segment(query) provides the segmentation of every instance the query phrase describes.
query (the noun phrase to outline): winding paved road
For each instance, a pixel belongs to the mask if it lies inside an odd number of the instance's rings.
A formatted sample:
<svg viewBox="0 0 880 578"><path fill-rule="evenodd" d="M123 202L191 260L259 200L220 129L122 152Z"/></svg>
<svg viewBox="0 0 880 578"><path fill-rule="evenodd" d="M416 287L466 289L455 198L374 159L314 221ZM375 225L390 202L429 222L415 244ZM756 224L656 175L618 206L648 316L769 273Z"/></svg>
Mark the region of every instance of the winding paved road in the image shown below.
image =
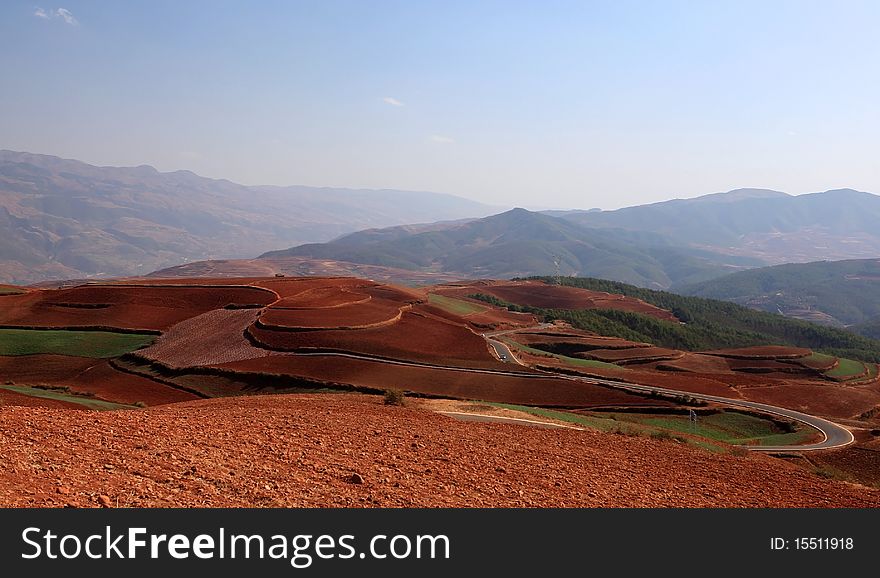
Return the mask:
<svg viewBox="0 0 880 578"><path fill-rule="evenodd" d="M793 451L806 451L830 449L846 446L854 442L854 437L850 430L840 425L825 419L793 410L756 402L657 387L632 384L592 378L581 378L570 376L559 376L564 378L604 385L620 389L641 392L656 392L668 395L684 395L701 400L750 409L787 418L809 426L819 431L824 437L823 441L811 444L801 445L766 446L739 446L752 451L772 452Z"/></svg>
<svg viewBox="0 0 880 578"><path fill-rule="evenodd" d="M362 354L327 351L306 352L300 351L287 354L301 356L338 357L351 358L380 363L460 372L489 374L538 379L565 379L609 387L626 391L646 393L656 392L661 394L674 396L683 395L700 400L749 409L794 420L817 430L823 435L823 441L811 444L776 446L739 446L750 451L772 452L825 450L843 447L854 442L854 436L847 428L825 419L793 410L756 402L652 386L642 385L591 377L581 377L537 370L533 373L521 371L510 371L454 367L378 357ZM525 366L513 353L507 345L493 338L519 330L488 333L482 335L500 357L502 352L507 358L504 362L513 362ZM527 329L534 330L547 328L549 323Z"/></svg>
<svg viewBox="0 0 880 578"><path fill-rule="evenodd" d="M828 420L793 410L746 400L722 397L652 386L641 385L590 377L580 377L557 374L553 374L560 378L602 385L618 389L639 392L656 392L667 395L685 395L700 400L750 409L787 418L817 429L823 436L823 440L814 444L771 446L739 446L752 451L771 452L794 451L807 451L831 449L843 447L854 442L854 436L849 429ZM503 351L508 359L525 366L512 352L508 346L493 338L522 329L482 334L488 343L499 353ZM541 324L528 330L544 329L552 324Z"/></svg>

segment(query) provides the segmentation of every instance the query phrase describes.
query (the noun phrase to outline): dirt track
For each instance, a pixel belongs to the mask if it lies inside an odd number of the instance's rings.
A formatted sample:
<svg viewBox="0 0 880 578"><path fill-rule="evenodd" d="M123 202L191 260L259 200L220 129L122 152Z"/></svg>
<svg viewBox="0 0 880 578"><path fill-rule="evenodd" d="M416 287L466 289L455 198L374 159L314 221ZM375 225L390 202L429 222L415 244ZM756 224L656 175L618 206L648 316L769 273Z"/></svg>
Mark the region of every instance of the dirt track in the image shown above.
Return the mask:
<svg viewBox="0 0 880 578"><path fill-rule="evenodd" d="M382 405L377 398L347 395L230 398L189 402L145 410L99 413L19 407L1 407L0 453L6 461L0 473L0 506L96 506L102 501L119 506L668 506L679 507L736 506L880 507L880 491L829 481L771 457L714 455L666 441L568 430L547 430L503 424L462 423L430 412ZM355 472L364 479L360 485L350 480Z"/></svg>

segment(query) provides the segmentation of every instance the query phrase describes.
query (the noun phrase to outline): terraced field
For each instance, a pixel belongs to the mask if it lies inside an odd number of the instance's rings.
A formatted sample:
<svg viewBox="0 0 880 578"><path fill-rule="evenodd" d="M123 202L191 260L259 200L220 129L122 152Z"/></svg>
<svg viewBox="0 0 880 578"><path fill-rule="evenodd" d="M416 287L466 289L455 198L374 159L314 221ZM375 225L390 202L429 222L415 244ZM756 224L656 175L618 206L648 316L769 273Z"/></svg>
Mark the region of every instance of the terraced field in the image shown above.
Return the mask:
<svg viewBox="0 0 880 578"><path fill-rule="evenodd" d="M253 287L231 286L158 286L120 285L88 285L49 291L32 291L25 294L5 297L0 312L0 325L24 325L38 327L87 327L162 330L193 316L230 305L267 305L277 299L271 291Z"/></svg>
<svg viewBox="0 0 880 578"><path fill-rule="evenodd" d="M449 312L456 315L464 316L476 313L486 312L489 308L470 301L445 296L435 293L431 293L428 298L428 302Z"/></svg>
<svg viewBox="0 0 880 578"><path fill-rule="evenodd" d="M549 285L534 281L524 281L494 282L478 281L472 283L446 286L437 288L437 293L458 297L464 297L476 293L488 294L508 302L526 306L572 310L583 309L613 309L641 313L658 319L675 322L679 321L672 313L634 298L567 286Z"/></svg>
<svg viewBox="0 0 880 578"><path fill-rule="evenodd" d="M276 331L256 325L250 327L247 332L259 346L278 351L330 350L353 352L362 354L436 364L442 364L478 368L499 368L512 369L501 363L492 356L484 339L464 326L415 308L402 314L400 320L390 326L353 330L333 330L300 332Z"/></svg>
<svg viewBox="0 0 880 578"><path fill-rule="evenodd" d="M838 364L833 368L825 372L826 376L837 381L847 381L865 377L868 375L868 370L864 362L843 358L838 358Z"/></svg>
<svg viewBox="0 0 880 578"><path fill-rule="evenodd" d="M335 307L324 307L305 309L294 309L270 307L260 319L260 325L267 329L280 329L305 330L362 329L391 324L399 321L404 311L410 309L411 305L383 299L368 299L358 302L345 304Z"/></svg>
<svg viewBox="0 0 880 578"><path fill-rule="evenodd" d="M704 448L723 452L726 443L794 443L807 440L802 430L786 431L784 423L705 407L696 425L678 413L659 415L655 411L678 411L696 404L688 392L753 400L864 425L864 432L880 426L878 367L797 348L770 346L693 353L579 330L559 319L543 324L540 314L518 313L466 298L471 291L497 292L500 298L548 307L615 307L673 321L672 313L629 298L530 282L488 282L414 290L350 278L250 278L218 280L155 280L29 291L0 297L0 323L21 325L0 330L0 400L3 404L104 409L191 401L197 397L341 391L379 393L390 388L420 396L522 406L533 412L579 412L573 419L629 428L662 438L680 436ZM576 374L675 390L682 394L638 393L561 375ZM494 355L487 338L507 343L516 358L505 363ZM135 329L152 330L158 336L130 333Z"/></svg>

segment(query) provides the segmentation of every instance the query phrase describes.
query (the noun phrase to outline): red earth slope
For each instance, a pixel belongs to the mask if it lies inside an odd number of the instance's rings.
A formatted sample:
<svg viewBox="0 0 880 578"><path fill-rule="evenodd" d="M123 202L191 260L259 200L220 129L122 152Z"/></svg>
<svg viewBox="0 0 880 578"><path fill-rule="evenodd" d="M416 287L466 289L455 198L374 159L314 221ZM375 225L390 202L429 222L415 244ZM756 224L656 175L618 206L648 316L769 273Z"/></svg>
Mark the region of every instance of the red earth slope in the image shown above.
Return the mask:
<svg viewBox="0 0 880 578"><path fill-rule="evenodd" d="M467 423L422 410L385 406L375 397L344 395L298 395L203 400L148 409L97 413L42 408L0 407L0 449L5 461L0 473L0 506L97 506L102 499L113 506L411 507L418 506L471 507L572 507L879 507L880 491L824 479L784 462L755 454L740 456L710 454L669 441L569 430L536 429L516 425ZM364 483L350 482L356 472Z"/></svg>

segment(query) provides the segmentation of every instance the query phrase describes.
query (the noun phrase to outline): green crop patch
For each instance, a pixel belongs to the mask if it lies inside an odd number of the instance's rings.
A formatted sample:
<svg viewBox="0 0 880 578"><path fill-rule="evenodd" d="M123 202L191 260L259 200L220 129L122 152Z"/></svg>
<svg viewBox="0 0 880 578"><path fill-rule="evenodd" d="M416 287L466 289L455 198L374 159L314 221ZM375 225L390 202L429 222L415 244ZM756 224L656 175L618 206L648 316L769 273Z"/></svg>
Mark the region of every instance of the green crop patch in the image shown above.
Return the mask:
<svg viewBox="0 0 880 578"><path fill-rule="evenodd" d="M435 293L430 293L428 298L429 303L438 307L446 311L454 314L463 316L475 313L485 312L488 308L474 303L440 295Z"/></svg>
<svg viewBox="0 0 880 578"><path fill-rule="evenodd" d="M820 369L828 367L834 363L835 357L827 354L816 352L814 352L810 355L799 359L796 361L807 367Z"/></svg>
<svg viewBox="0 0 880 578"><path fill-rule="evenodd" d="M145 346L152 342L155 336L150 335L98 331L8 329L0 329L0 355L11 356L39 354L54 354L81 357L107 358L116 357Z"/></svg>
<svg viewBox="0 0 880 578"><path fill-rule="evenodd" d="M88 409L102 411L124 409L135 409L137 406L128 405L101 400L81 395L74 394L58 390L48 389L18 385L0 385L0 389L3 389L27 396L71 403L85 407Z"/></svg>
<svg viewBox="0 0 880 578"><path fill-rule="evenodd" d="M853 379L859 377L863 377L866 373L866 367L862 362L845 358L839 358L839 364L835 367L825 373L826 376L838 379Z"/></svg>
<svg viewBox="0 0 880 578"><path fill-rule="evenodd" d="M807 442L814 432L811 428L793 424L782 427L771 419L734 411L725 411L698 417L694 423L688 416L680 415L614 414L615 418L682 434L688 434L735 445L795 445Z"/></svg>

